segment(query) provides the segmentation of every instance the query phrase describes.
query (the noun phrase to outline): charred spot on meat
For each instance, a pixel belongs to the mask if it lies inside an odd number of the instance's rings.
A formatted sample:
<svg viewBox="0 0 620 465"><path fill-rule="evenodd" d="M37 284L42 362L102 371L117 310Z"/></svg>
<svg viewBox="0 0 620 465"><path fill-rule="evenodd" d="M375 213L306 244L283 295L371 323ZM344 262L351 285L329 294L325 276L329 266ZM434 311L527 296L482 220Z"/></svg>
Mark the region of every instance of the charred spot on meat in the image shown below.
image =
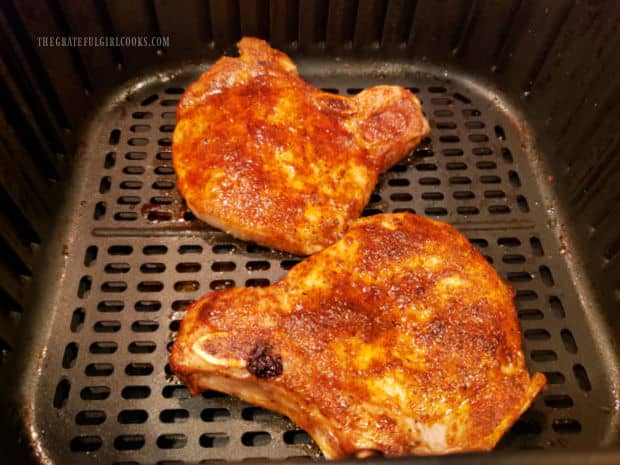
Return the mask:
<svg viewBox="0 0 620 465"><path fill-rule="evenodd" d="M273 351L272 346L265 342L257 342L257 344L249 355L247 361L247 370L252 374L258 378L270 378L278 376L282 374L283 369L281 356Z"/></svg>

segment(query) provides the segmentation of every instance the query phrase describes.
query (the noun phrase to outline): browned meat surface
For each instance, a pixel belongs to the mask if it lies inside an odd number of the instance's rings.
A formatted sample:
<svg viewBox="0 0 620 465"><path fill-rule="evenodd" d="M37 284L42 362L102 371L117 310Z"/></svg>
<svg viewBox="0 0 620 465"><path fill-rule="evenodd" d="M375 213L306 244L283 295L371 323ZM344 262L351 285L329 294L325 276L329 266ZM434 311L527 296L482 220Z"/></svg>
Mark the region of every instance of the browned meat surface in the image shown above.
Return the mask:
<svg viewBox="0 0 620 465"><path fill-rule="evenodd" d="M202 220L245 240L251 240L270 247L302 255L314 253L337 241L347 229L351 221L359 217L370 196L379 175L411 151L430 130L416 97L401 86L381 86L370 88L351 98L326 93L308 84L299 77L295 66L287 56L258 39L244 38L239 43L240 58L223 57L187 89L178 106L172 151L179 190L194 214Z"/></svg>
<svg viewBox="0 0 620 465"><path fill-rule="evenodd" d="M286 277L267 288L237 288L211 292L193 304L184 319L170 357L171 367L194 394L207 389L219 390L288 416L314 438L328 458L378 451L389 456L412 454L432 454L491 449L530 404L546 382L542 373L530 377L525 365L512 291L464 236L447 224L409 214L383 214L357 220L339 242L296 265Z"/></svg>

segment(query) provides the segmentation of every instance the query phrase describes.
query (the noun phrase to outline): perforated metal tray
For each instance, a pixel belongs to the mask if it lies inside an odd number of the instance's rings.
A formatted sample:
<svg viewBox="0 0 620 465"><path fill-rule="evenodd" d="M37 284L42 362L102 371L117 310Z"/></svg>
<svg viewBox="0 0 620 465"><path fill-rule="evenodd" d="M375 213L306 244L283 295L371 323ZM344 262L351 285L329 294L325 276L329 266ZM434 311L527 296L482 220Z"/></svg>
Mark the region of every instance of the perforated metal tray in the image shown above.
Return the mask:
<svg viewBox="0 0 620 465"><path fill-rule="evenodd" d="M59 269L50 270L50 284L56 288L38 371L33 376L32 417L26 421L39 453L56 463L137 463L302 458L321 459L309 437L286 419L213 391L191 399L167 366L168 351L188 304L208 291L233 286L262 286L276 281L300 259L237 240L194 219L176 190L170 155L175 106L185 86L198 75L196 70L177 75L154 75L122 90L96 113L78 154L81 158L74 175L76 185L68 202L73 217L62 246ZM391 83L407 86L420 97L433 131L417 150L381 177L365 213L409 211L450 222L467 235L504 278L517 289L516 301L529 368L546 373L549 386L500 443L499 449L600 447L612 431L614 395L605 381L607 367L595 348L593 331L566 267L566 244L552 233L553 211L545 209L534 172L525 123L505 108L500 97L455 76L447 77L400 67L395 69L378 64L362 68L335 61L316 67L309 61L300 69L315 85L348 96L370 85Z"/></svg>

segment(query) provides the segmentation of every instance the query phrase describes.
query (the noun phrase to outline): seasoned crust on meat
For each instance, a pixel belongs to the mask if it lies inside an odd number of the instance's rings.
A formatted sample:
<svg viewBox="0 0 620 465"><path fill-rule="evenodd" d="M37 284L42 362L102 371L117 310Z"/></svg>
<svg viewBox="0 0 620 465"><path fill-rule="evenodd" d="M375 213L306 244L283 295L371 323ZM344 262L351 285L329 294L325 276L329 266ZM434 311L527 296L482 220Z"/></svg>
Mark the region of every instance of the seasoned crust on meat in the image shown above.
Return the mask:
<svg viewBox="0 0 620 465"><path fill-rule="evenodd" d="M185 91L177 110L177 122L173 137L172 157L179 191L194 214L200 219L241 239L254 241L269 247L303 255L312 254L337 241L353 220L359 217L370 196L380 174L410 152L430 131L417 98L405 88L394 86L381 86L370 88L351 98L323 92L299 78L295 65L287 56L258 39L244 38L239 43L240 58L222 57Z"/></svg>
<svg viewBox="0 0 620 465"><path fill-rule="evenodd" d="M285 278L266 288L236 288L213 292L193 303L183 321L170 358L170 366L194 394L207 389L219 390L288 416L312 436L328 458L340 458L371 449L389 456L416 454L437 454L491 449L531 403L546 382L540 372L530 377L525 364L512 290L462 234L447 224L411 214L384 214L357 220L339 242L296 265Z"/></svg>

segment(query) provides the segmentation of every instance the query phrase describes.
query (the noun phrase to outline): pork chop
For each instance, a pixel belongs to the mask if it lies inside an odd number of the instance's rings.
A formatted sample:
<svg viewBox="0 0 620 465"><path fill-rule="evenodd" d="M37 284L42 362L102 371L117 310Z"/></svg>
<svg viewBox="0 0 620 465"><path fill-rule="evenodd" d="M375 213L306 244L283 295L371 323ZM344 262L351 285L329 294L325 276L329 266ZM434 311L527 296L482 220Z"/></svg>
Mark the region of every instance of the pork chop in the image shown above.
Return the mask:
<svg viewBox="0 0 620 465"><path fill-rule="evenodd" d="M545 384L544 376L538 372L531 378L525 366L516 311L513 302L514 292L462 234L446 224L406 213L378 215L356 220L340 241L295 266L286 277L267 288L230 288L208 294L190 306L170 355L170 366L193 394L209 389L225 392L287 416L310 434L328 458L336 459L351 455L363 456L375 451L390 456L417 454L440 454L491 449L531 403Z"/></svg>
<svg viewBox="0 0 620 465"><path fill-rule="evenodd" d="M337 241L347 229L351 221L359 217L375 186L379 175L411 151L430 131L417 98L403 87L391 86L372 87L351 98L323 92L299 78L295 65L285 54L271 48L263 40L244 38L238 44L239 58L222 57L186 90L177 108L177 122L173 137L172 156L179 191L196 217L241 239L301 255L312 254Z"/></svg>

